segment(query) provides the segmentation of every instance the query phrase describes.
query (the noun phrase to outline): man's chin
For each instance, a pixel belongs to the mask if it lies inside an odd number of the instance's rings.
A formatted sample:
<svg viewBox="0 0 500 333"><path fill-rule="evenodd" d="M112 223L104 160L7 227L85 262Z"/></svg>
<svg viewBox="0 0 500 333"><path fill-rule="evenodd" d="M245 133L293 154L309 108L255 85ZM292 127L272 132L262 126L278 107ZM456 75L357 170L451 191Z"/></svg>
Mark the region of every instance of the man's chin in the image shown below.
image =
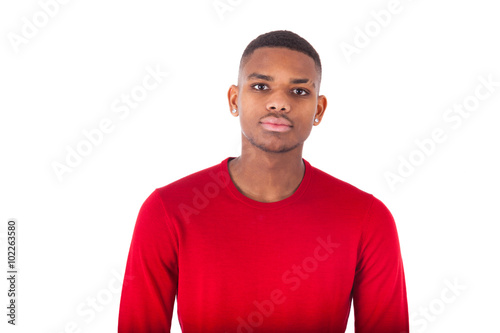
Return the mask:
<svg viewBox="0 0 500 333"><path fill-rule="evenodd" d="M257 143L253 141L250 141L254 146L258 148L262 151L270 153L286 153L293 150L297 148L300 144L291 145L287 145L282 143L278 144L264 143Z"/></svg>

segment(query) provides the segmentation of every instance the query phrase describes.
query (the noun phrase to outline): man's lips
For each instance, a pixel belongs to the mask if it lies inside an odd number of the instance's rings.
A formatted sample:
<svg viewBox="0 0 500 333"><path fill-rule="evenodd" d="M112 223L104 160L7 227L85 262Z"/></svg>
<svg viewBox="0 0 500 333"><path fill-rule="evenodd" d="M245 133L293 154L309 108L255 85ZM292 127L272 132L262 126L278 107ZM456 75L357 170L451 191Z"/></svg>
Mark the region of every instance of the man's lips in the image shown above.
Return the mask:
<svg viewBox="0 0 500 333"><path fill-rule="evenodd" d="M289 121L283 118L279 118L271 116L269 116L260 121L263 124L268 124L286 126L290 126L291 128L292 124Z"/></svg>
<svg viewBox="0 0 500 333"><path fill-rule="evenodd" d="M269 116L260 121L260 122L263 128L269 131L278 132L285 132L291 130L292 126L292 124L287 120L283 118L279 118L271 116Z"/></svg>

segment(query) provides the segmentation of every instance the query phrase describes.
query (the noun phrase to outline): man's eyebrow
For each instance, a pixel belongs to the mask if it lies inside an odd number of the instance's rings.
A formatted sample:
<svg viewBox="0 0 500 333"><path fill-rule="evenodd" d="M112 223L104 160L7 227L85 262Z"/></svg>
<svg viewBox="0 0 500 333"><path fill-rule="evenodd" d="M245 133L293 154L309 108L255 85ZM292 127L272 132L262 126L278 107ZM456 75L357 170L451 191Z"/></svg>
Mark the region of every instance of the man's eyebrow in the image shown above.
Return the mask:
<svg viewBox="0 0 500 333"><path fill-rule="evenodd" d="M291 78L290 83L294 84L309 83L310 81L309 79L305 78L303 79L292 79ZM315 83L313 82L311 82L312 85L315 89Z"/></svg>
<svg viewBox="0 0 500 333"><path fill-rule="evenodd" d="M254 72L249 75L248 74L247 80L254 78L260 79L272 82L273 80L274 82L274 78L270 76ZM290 82L292 84L296 84L307 83L311 82L311 84L315 89L315 83L310 80L306 78L301 78L299 79L290 79L289 83Z"/></svg>
<svg viewBox="0 0 500 333"><path fill-rule="evenodd" d="M264 80L269 81L273 81L274 79L270 76L262 74L256 73L255 72L249 75L248 75L247 79L255 78Z"/></svg>

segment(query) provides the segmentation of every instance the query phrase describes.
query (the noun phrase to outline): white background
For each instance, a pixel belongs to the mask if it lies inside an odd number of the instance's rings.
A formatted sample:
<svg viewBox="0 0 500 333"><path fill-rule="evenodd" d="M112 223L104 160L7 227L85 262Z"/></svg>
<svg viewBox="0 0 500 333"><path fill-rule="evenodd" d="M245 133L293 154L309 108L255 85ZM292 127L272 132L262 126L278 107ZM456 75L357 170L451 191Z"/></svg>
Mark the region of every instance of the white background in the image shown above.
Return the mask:
<svg viewBox="0 0 500 333"><path fill-rule="evenodd" d="M261 33L279 29L292 30L308 40L320 54L323 66L321 93L327 96L329 104L322 122L305 143L303 157L314 166L380 198L392 212L397 224L405 268L412 332L492 332L498 328L499 299L498 230L500 215L496 206L499 201L500 85L456 128L442 118L446 110L474 95L480 76L500 82L499 12L492 0L456 1L400 0L399 10L380 31L371 30L370 42L349 58L341 51L341 42L354 45L359 29L376 28L373 12L388 8L390 1L303 1L221 0L232 7L219 15L212 0L184 1L119 1L75 0L59 5L58 11L44 23L40 1L3 1L0 5L0 157L1 267L6 270L6 224L10 217L18 220L18 326L7 325L7 280L0 279L1 331L62 333L73 324L82 332L116 332L121 283L116 277L123 274L138 209L152 190L240 153L240 120L231 116L227 102L227 88L236 81L239 59L246 45ZM74 148L105 118L113 120L114 128L80 163L59 180L51 164L65 162L68 146ZM114 101L141 84L148 66L170 73L124 120L111 109ZM436 146L406 178L392 189L383 175L387 172L397 173L401 158L418 157L416 140L429 139L434 128L443 128L447 139ZM14 35L24 39L26 20L33 23L34 15L41 27L21 44L12 43ZM172 332L180 332L175 308ZM449 283L464 286L452 293ZM90 307L91 298L97 299L97 310ZM352 315L347 332L354 332Z"/></svg>

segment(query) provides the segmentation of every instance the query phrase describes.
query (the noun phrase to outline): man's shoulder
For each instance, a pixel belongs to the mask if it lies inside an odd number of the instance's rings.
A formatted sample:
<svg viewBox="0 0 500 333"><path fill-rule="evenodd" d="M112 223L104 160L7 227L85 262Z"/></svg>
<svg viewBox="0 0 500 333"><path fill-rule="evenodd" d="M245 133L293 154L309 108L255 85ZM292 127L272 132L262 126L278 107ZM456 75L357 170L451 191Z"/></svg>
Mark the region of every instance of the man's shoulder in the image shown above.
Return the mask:
<svg viewBox="0 0 500 333"><path fill-rule="evenodd" d="M317 168L314 168L315 177L315 191L310 191L316 196L312 199L316 202L328 203L329 206L333 208L335 207L344 210L357 211L361 216L365 216L365 212L369 212L370 216L380 224L380 221L385 221L389 227L395 223L393 217L387 206L378 197L347 182L331 175Z"/></svg>
<svg viewBox="0 0 500 333"><path fill-rule="evenodd" d="M312 167L314 174L314 186L317 187L318 191L327 194L338 197L341 197L345 199L367 201L373 200L373 195L370 193L346 181L336 177L316 167Z"/></svg>

